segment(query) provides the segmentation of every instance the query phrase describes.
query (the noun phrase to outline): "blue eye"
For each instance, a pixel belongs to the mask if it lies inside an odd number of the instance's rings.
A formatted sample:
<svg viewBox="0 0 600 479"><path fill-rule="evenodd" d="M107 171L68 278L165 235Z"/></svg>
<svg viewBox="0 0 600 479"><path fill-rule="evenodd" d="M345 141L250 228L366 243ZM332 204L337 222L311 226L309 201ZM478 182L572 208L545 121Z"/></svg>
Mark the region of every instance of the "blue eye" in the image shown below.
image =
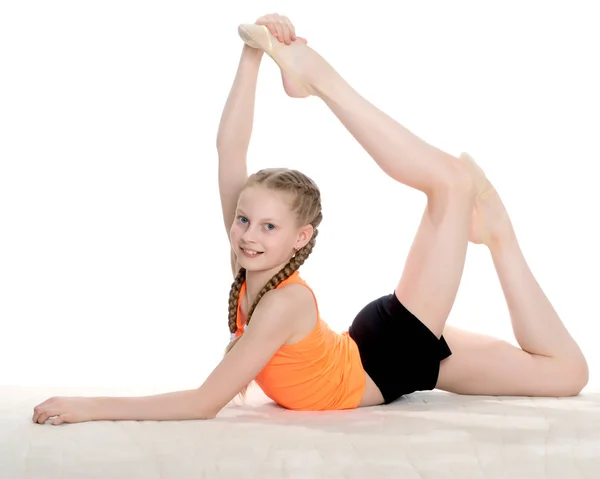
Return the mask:
<svg viewBox="0 0 600 479"><path fill-rule="evenodd" d="M247 218L246 218L243 216L239 216L238 218L241 223L244 223L248 221Z"/></svg>
<svg viewBox="0 0 600 479"><path fill-rule="evenodd" d="M275 226L272 224L269 223L266 225L268 230L272 230L275 229Z"/></svg>

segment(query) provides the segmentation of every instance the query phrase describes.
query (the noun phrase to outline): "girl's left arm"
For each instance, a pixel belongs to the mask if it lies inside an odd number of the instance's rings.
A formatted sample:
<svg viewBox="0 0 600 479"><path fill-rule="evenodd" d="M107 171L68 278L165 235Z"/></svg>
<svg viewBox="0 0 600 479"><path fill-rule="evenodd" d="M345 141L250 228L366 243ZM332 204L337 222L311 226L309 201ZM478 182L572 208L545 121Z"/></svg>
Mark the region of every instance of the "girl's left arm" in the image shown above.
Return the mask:
<svg viewBox="0 0 600 479"><path fill-rule="evenodd" d="M262 298L253 314L251 326L247 327L241 338L231 350L222 360L199 388L139 398L97 398L97 411L95 419L146 419L153 420L202 419L211 419L260 373L278 349L285 343L292 333L290 325L297 324L293 316L299 309L289 302L295 300L287 287L268 293Z"/></svg>
<svg viewBox="0 0 600 479"><path fill-rule="evenodd" d="M53 424L57 424L101 420L175 420L212 419L247 385L258 375L278 349L288 340L292 333L292 325L297 324L295 316L301 313L302 307L294 296L291 288L282 288L268 293L262 298L253 314L251 326L247 327L240 339L199 388L141 397L60 397L50 398L34 408L33 422L44 424L49 418L54 417Z"/></svg>

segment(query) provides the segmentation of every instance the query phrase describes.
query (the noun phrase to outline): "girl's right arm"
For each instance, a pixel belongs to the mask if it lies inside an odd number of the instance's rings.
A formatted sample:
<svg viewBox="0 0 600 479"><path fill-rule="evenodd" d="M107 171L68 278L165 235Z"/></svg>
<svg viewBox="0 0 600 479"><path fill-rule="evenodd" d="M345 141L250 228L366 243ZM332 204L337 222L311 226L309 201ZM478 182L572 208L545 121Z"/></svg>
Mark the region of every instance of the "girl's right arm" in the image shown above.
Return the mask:
<svg viewBox="0 0 600 479"><path fill-rule="evenodd" d="M252 131L256 88L259 68L263 52L244 45L235 78L221 117L217 138L217 148L219 161L218 172L219 189L225 228L228 234L233 222L239 195L248 177L246 159ZM235 277L238 269L235 263L235 256L232 249L231 254L232 269Z"/></svg>

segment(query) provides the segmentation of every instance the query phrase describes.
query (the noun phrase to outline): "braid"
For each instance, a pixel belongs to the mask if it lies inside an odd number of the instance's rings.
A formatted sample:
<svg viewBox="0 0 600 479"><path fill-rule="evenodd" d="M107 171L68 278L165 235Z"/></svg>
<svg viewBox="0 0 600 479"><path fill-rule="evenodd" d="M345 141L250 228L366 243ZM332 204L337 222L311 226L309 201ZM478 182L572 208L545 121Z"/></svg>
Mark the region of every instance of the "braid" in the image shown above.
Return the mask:
<svg viewBox="0 0 600 479"><path fill-rule="evenodd" d="M229 302L228 321L229 329L232 334L236 333L237 329L237 314L239 295L242 286L245 280L246 276L246 270L243 268L241 268L234 280L231 287L229 297Z"/></svg>

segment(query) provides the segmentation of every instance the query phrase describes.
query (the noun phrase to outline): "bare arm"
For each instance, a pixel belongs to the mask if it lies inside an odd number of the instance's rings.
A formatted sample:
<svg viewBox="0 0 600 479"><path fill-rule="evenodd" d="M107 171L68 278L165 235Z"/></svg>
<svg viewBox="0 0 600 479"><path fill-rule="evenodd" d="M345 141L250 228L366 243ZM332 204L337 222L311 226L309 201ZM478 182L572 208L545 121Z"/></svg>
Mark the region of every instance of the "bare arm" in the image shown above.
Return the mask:
<svg viewBox="0 0 600 479"><path fill-rule="evenodd" d="M221 117L217 138L217 147L219 159L218 178L225 227L228 233L233 221L239 194L247 178L246 157L252 130L256 87L259 68L263 52L244 45L235 78ZM107 397L95 398L93 419L165 420L201 419L204 414L197 411L202 389L193 389L143 397ZM235 267L232 254L232 269Z"/></svg>
<svg viewBox="0 0 600 479"><path fill-rule="evenodd" d="M91 408L91 420L185 420L200 419L198 411L198 389L191 389L155 395L139 397L100 397L90 398L93 402Z"/></svg>
<svg viewBox="0 0 600 479"><path fill-rule="evenodd" d="M307 301L294 292L294 288L283 288L267 293L259 303L253 315L252 326L248 327L238 342L219 364L199 388L145 397L105 397L93 398L92 420L167 420L212 419L247 385L258 375L278 349L290 338L297 314L305 314Z"/></svg>
<svg viewBox="0 0 600 479"><path fill-rule="evenodd" d="M253 126L256 87L260 64L263 52L244 45L235 78L222 114L217 137L217 148L219 160L218 174L219 188L225 229L228 234L233 222L239 194L248 177L246 159ZM233 275L237 273L233 252L231 256Z"/></svg>
<svg viewBox="0 0 600 479"><path fill-rule="evenodd" d="M54 417L53 424L71 423L98 420L185 420L214 418L235 396L259 374L279 348L289 340L301 323L315 314L312 294L301 285L289 285L282 288L270 291L260 301L254 313L252 322L240 339L199 388L139 397L52 397L34 408L33 422L43 424L50 418Z"/></svg>

